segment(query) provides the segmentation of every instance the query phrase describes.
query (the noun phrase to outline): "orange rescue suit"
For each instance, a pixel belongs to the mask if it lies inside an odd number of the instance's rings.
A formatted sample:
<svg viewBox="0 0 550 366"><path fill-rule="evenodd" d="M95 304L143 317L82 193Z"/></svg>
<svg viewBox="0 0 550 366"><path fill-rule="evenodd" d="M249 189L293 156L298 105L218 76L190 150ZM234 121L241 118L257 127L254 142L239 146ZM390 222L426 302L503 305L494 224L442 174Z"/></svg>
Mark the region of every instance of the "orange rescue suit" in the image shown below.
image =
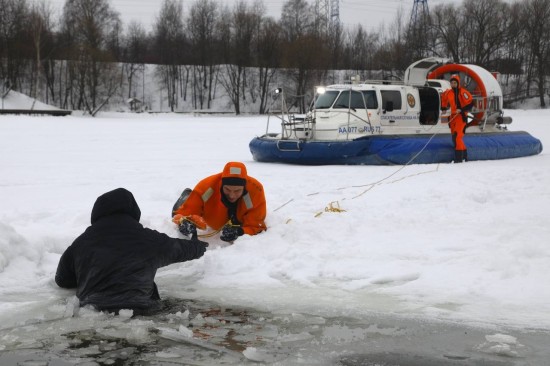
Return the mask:
<svg viewBox="0 0 550 366"><path fill-rule="evenodd" d="M200 181L195 187L187 199L175 212L184 216L195 215L202 216L206 222L208 226L216 230L221 229L229 220L228 209L222 202L222 172L208 177ZM237 202L236 218L242 224L242 228L245 234L254 235L267 229L264 221L266 216L266 203L263 186L259 181L252 177L246 175L246 170L244 170L246 179L245 192Z"/></svg>
<svg viewBox="0 0 550 366"><path fill-rule="evenodd" d="M450 107L451 111L451 114L449 118L449 125L456 151L466 151L466 146L463 141L463 137L465 133L465 129L467 121L465 119L466 113L473 108L473 99L471 93L460 85L460 78L456 75L452 75L451 80L455 79L459 85L455 90L454 88L448 89L442 94L441 101L442 108L446 109ZM460 108L460 112L456 111Z"/></svg>

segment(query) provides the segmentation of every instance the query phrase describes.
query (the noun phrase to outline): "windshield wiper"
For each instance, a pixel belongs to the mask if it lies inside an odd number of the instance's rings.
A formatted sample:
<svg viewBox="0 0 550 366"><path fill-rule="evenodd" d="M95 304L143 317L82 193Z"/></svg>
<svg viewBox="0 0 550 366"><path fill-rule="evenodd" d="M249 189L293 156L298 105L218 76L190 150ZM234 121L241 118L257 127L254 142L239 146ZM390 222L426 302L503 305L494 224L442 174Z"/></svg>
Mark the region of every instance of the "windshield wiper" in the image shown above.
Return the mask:
<svg viewBox="0 0 550 366"><path fill-rule="evenodd" d="M335 108L341 108L350 109L354 111L355 113L356 111L356 109L355 108L344 105L338 104L340 105L336 105Z"/></svg>

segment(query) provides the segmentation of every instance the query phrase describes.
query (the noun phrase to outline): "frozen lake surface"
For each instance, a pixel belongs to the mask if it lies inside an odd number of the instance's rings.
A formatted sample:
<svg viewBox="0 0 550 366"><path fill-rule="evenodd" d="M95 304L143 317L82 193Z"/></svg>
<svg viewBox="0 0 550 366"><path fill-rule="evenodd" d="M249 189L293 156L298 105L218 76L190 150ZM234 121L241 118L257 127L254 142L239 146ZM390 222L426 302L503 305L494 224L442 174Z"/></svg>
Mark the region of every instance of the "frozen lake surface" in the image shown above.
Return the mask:
<svg viewBox="0 0 550 366"><path fill-rule="evenodd" d="M62 117L0 116L0 365L216 365L220 364L438 366L455 365L548 366L550 337L550 156L546 150L534 157L495 161L403 166L295 166L253 162L247 142L265 132L266 117L250 116L141 115L109 113L93 118L78 116ZM202 259L161 268L155 279L166 306L162 314L150 317L103 314L74 306L74 290L58 289L53 280L60 255L90 223L90 211L97 196L120 186L132 191L141 209L143 225L175 237L180 235L170 219L171 206L185 187L193 187L199 179L220 172L227 161L243 161L250 174L264 184L268 208L266 233L243 237L229 246L216 235L205 239L211 244ZM512 130L526 130L550 147L550 110L510 110Z"/></svg>
<svg viewBox="0 0 550 366"><path fill-rule="evenodd" d="M185 300L169 299L163 301L164 309L159 315L131 317L131 313L122 311L119 315L99 313L86 309L77 309L70 301L66 306L64 319L29 319L29 324L2 330L1 337L4 350L0 352L0 365L51 366L78 365L235 365L256 364L289 365L354 365L413 366L482 365L486 366L545 365L550 356L550 334L540 330L486 329L455 324L373 314L367 318L329 317L299 313L269 313L241 307L226 308L209 303Z"/></svg>

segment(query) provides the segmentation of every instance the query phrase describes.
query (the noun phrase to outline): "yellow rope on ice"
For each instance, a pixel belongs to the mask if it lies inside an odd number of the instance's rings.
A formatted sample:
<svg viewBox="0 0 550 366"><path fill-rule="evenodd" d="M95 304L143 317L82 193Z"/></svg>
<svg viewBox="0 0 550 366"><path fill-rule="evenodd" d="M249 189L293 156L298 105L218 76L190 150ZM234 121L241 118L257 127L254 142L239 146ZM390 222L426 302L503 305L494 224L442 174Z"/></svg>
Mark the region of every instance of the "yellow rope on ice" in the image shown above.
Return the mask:
<svg viewBox="0 0 550 366"><path fill-rule="evenodd" d="M339 213L346 212L346 210L340 208L339 203L338 201L334 201L330 203L329 204L329 205L325 207L324 211L318 212L315 216L315 217L319 217L323 212L337 212ZM336 204L336 207L333 205Z"/></svg>
<svg viewBox="0 0 550 366"><path fill-rule="evenodd" d="M220 227L220 229L212 231L212 232L207 233L198 235L199 238L206 238L211 237L219 233L222 229Z"/></svg>
<svg viewBox="0 0 550 366"><path fill-rule="evenodd" d="M221 228L217 230L215 230L211 232L199 235L197 236L200 238L206 238L211 237L217 234L221 231L222 231L223 227L228 226L226 225L233 226L240 226L232 224L231 220L227 220L229 221Z"/></svg>
<svg viewBox="0 0 550 366"><path fill-rule="evenodd" d="M356 185L337 188L337 190L344 190L354 188L368 187L364 191L351 197L351 199L359 198L371 190L376 186L386 183L393 183L415 176L428 173L437 172L440 164L438 163L435 169L416 173L405 176L390 182L385 182L389 179L410 165L426 148L435 136L441 133L437 131L431 135L431 136L423 147L405 164L400 167L390 174L379 180L373 183L361 185ZM326 207L324 212L345 212L347 210L340 209L339 204L337 201L333 201ZM292 198L274 210L274 212L284 207L295 200ZM308 197L320 194L322 192L313 192L306 195ZM323 211L317 213L314 217L319 217L323 212ZM285 224L288 224L292 219L288 219ZM336 202L337 207L332 206ZM436 125L430 127L431 130Z"/></svg>

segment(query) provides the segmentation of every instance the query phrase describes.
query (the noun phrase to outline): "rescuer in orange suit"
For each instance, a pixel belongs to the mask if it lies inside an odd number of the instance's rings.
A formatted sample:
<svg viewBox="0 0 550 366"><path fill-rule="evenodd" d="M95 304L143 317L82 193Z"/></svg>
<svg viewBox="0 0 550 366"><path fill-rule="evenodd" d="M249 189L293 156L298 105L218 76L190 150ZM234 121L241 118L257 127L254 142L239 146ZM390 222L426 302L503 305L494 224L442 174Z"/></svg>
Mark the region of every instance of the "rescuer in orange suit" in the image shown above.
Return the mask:
<svg viewBox="0 0 550 366"><path fill-rule="evenodd" d="M259 181L247 174L246 166L240 162L228 162L222 172L205 178L198 183L192 191L188 188L184 191L174 206L172 212L173 222L177 224L180 232L187 237L197 237L197 228L204 230L208 226L215 230L221 230L220 240L232 242L244 234L254 235L266 230L265 220L266 214L266 203L263 186Z"/></svg>
<svg viewBox="0 0 550 366"><path fill-rule="evenodd" d="M450 79L451 89L446 90L442 95L441 100L442 110L452 109L449 119L449 126L451 130L452 137L455 150L455 157L454 162L459 163L468 160L467 153L467 149L463 139L467 125L467 113L473 108L473 99L471 93L460 85L460 79L459 75L452 75Z"/></svg>

